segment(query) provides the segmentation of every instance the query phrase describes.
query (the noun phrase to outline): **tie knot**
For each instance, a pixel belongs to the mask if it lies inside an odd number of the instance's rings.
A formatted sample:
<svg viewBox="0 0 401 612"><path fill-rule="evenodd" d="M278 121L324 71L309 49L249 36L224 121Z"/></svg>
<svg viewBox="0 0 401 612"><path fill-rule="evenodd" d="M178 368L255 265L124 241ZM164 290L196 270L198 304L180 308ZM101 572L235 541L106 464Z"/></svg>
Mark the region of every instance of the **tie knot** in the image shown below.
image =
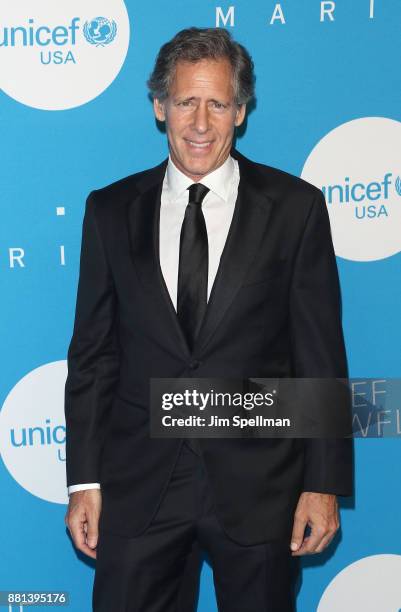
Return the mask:
<svg viewBox="0 0 401 612"><path fill-rule="evenodd" d="M203 200L206 194L211 190L204 185L200 183L194 183L188 187L189 193L189 202L193 202L197 204L201 205Z"/></svg>

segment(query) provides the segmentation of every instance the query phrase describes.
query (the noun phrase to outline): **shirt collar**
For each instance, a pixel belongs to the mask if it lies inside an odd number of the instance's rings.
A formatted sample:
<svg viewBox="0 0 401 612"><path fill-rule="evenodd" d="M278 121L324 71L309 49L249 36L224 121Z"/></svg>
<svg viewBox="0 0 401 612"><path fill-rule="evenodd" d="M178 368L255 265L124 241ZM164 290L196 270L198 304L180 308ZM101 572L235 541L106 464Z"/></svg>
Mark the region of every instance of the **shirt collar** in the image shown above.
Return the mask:
<svg viewBox="0 0 401 612"><path fill-rule="evenodd" d="M221 166L204 177L200 182L225 201L228 201L234 169L234 161L230 154ZM185 191L194 181L177 168L169 155L167 167L167 178L170 200L174 201L184 193Z"/></svg>

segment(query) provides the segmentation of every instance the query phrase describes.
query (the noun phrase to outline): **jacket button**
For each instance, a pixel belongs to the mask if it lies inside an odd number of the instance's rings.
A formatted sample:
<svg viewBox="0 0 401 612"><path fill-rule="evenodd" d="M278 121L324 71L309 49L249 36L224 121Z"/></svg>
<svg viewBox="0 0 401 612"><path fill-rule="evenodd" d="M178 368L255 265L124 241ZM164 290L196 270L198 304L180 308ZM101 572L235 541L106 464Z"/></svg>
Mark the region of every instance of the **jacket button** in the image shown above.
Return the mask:
<svg viewBox="0 0 401 612"><path fill-rule="evenodd" d="M197 369L201 364L202 363L198 360L192 360L189 364L190 369Z"/></svg>

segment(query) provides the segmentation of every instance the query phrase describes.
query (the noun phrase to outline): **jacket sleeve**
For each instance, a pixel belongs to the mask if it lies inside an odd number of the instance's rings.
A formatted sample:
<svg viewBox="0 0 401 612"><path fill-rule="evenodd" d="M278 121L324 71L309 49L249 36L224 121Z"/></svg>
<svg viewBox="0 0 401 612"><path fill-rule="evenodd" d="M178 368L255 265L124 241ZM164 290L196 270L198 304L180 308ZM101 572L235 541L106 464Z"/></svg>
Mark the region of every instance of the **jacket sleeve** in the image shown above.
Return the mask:
<svg viewBox="0 0 401 612"><path fill-rule="evenodd" d="M102 448L106 433L114 391L119 376L119 355L116 326L116 295L112 277L96 217L97 192L92 192L87 199L83 221L79 276L73 332L67 355L68 373L65 386L66 456L67 485L100 482L100 460Z"/></svg>
<svg viewBox="0 0 401 612"><path fill-rule="evenodd" d="M323 194L320 190L312 202L297 253L292 280L290 302L290 316L293 368L294 376L298 378L348 378L348 373L341 318L341 300L337 265L331 235L329 218ZM312 438L304 440L305 456L303 490L342 495L353 495L353 440L349 438L333 438Z"/></svg>

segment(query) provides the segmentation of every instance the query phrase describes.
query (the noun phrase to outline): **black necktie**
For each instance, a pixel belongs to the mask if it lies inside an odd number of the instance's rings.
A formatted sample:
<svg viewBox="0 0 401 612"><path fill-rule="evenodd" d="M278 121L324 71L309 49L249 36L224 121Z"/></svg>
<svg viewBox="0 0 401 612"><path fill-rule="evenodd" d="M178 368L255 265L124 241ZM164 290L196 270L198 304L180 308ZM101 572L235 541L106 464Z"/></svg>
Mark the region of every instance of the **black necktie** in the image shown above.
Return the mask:
<svg viewBox="0 0 401 612"><path fill-rule="evenodd" d="M207 231L202 209L202 201L210 189L200 183L194 183L189 188L189 200L186 208L180 236L179 266L178 277L177 306L177 314L191 350L200 328L207 304L208 262L208 244Z"/></svg>

